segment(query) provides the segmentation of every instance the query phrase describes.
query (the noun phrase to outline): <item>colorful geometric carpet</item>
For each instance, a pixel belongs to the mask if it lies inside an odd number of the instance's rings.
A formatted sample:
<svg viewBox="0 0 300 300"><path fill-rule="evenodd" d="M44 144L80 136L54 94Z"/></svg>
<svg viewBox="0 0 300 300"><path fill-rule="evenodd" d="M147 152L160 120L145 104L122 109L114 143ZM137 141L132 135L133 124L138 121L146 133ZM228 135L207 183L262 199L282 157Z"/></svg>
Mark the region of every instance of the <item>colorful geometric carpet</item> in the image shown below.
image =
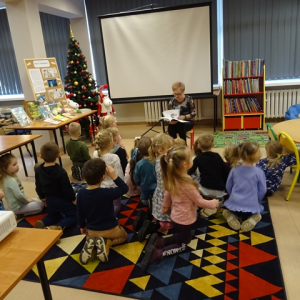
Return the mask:
<svg viewBox="0 0 300 300"><path fill-rule="evenodd" d="M255 141L262 147L264 147L267 141L268 142L269 141L269 137L267 132L263 131L241 131L237 132L215 132L214 135L214 141L215 145L214 148L223 148L229 143L235 144L237 145L245 141Z"/></svg>
<svg viewBox="0 0 300 300"><path fill-rule="evenodd" d="M286 299L276 242L268 205L267 199L263 202L265 210L262 214L262 219L251 232L237 232L229 228L221 214L207 218L198 218L192 233L194 237L184 253L164 258L160 264L151 265L145 273L141 271L140 264L144 255L143 250L145 242L139 243L132 227L132 223L136 216L137 210L143 206L137 198L130 199L124 198L122 202L122 209L118 216L120 224L124 226L128 234L128 243L111 248L108 263L101 263L94 256L88 265L81 265L79 261L79 254L84 244L85 239L76 228L65 231L60 244L53 246L44 257L48 278L51 284L127 296L138 299L173 300L188 299L207 300L205 299L226 300L267 299L271 300ZM20 221L18 227L31 227L40 216L32 216ZM24 280L38 281L38 273L35 266L26 276Z"/></svg>

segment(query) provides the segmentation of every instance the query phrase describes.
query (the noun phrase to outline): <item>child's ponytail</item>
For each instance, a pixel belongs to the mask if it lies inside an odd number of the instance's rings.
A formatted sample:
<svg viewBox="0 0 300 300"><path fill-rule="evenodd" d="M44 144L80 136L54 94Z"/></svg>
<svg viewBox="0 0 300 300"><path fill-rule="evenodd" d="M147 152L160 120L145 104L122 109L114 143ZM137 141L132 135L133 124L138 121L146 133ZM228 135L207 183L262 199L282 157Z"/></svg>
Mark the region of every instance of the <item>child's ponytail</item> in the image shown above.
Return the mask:
<svg viewBox="0 0 300 300"><path fill-rule="evenodd" d="M282 159L283 153L282 155L283 149L283 148L281 144L277 141L273 140L271 140L267 142L265 146L267 153L267 158L268 162L267 167L269 168L273 168L277 167L280 163Z"/></svg>
<svg viewBox="0 0 300 300"><path fill-rule="evenodd" d="M189 160L191 154L189 148L185 146L181 146L175 147L170 148L166 154L161 156L160 160L161 166L164 189L168 191L173 195L177 195L181 192L177 189L178 183L187 183L191 184L197 188L199 187L196 182L189 177L182 175L182 163Z"/></svg>

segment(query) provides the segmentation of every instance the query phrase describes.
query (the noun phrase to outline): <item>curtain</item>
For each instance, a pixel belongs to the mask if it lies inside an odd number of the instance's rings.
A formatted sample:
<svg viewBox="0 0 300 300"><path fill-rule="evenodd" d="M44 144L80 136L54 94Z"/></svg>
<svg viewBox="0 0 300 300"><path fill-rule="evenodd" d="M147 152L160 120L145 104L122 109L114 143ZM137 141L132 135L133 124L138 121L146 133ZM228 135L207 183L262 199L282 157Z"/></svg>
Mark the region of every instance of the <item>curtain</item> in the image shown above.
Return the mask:
<svg viewBox="0 0 300 300"><path fill-rule="evenodd" d="M45 46L46 53L47 57L55 57L57 62L57 63L62 81L66 75L67 70L66 65L67 67L67 54L70 36L70 21L69 19L41 12L40 11L40 16Z"/></svg>
<svg viewBox="0 0 300 300"><path fill-rule="evenodd" d="M258 58L264 59L266 68L266 80L299 79L300 75L300 0L254 0L250 1L238 0L224 0L223 5L224 35L224 59L233 61L246 60L252 60Z"/></svg>
<svg viewBox="0 0 300 300"><path fill-rule="evenodd" d="M105 63L102 48L102 42L101 38L99 20L97 16L101 15L117 13L133 10L138 10L163 7L174 6L206 2L207 1L175 0L157 0L154 5L153 2L148 0L140 1L142 0L130 0L126 1L118 0L104 0L100 1L96 0L85 0L90 33L91 42L96 75L98 86L107 83L107 79L105 73ZM218 70L217 47L217 0L212 0L212 42L213 80L213 84L218 84Z"/></svg>
<svg viewBox="0 0 300 300"><path fill-rule="evenodd" d="M8 95L23 94L17 63L12 41L11 34L8 22L7 14L5 9L1 9L0 12L0 73L0 95Z"/></svg>

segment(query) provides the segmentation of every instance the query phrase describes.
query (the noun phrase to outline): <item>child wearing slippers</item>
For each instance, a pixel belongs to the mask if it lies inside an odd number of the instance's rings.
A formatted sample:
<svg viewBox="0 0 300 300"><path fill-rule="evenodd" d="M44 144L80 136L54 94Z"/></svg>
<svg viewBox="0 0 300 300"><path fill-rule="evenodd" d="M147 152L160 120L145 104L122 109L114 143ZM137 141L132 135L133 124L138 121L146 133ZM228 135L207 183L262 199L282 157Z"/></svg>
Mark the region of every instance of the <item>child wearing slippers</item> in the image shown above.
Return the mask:
<svg viewBox="0 0 300 300"><path fill-rule="evenodd" d="M235 230L251 231L261 219L261 213L263 209L261 202L266 193L266 181L264 172L259 168L254 165L260 160L260 149L258 143L248 142L244 142L238 146L238 155L242 162L241 165L235 167L230 171L226 185L226 189L230 197L224 203L225 209L223 211L223 215L230 227Z"/></svg>
<svg viewBox="0 0 300 300"><path fill-rule="evenodd" d="M87 236L85 244L80 254L80 262L83 264L87 264L90 260L92 255L92 251L96 246L98 259L102 262L108 261L109 250L110 246L121 244L125 242L127 238L127 234L123 227L119 225L118 219L115 217L113 200L120 197L128 191L128 187L122 179L116 175L115 171L112 167L107 165L101 158L95 158L86 162L82 170L83 177L86 181L88 185L87 188L79 190L77 197L77 218L81 233ZM105 188L99 187L106 176L110 177L116 185L118 187L112 188Z"/></svg>

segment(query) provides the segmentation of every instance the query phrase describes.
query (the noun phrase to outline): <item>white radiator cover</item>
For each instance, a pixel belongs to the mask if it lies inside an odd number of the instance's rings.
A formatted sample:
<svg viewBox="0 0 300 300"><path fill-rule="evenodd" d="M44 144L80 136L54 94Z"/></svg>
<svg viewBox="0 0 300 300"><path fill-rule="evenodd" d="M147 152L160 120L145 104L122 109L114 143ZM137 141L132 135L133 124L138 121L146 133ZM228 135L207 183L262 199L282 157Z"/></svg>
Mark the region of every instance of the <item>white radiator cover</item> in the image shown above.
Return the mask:
<svg viewBox="0 0 300 300"><path fill-rule="evenodd" d="M266 118L278 118L285 117L285 113L291 105L298 104L300 104L300 89L287 89L283 90L270 90L266 91L265 115Z"/></svg>
<svg viewBox="0 0 300 300"><path fill-rule="evenodd" d="M157 122L160 118L162 116L161 105L160 101L156 101L152 102L146 102L144 103L145 115L145 121L150 123L153 122ZM201 106L200 99L194 99L195 104L196 108L196 116L195 120L202 120L203 118L201 114ZM162 103L163 111L168 109L168 101L162 101Z"/></svg>

